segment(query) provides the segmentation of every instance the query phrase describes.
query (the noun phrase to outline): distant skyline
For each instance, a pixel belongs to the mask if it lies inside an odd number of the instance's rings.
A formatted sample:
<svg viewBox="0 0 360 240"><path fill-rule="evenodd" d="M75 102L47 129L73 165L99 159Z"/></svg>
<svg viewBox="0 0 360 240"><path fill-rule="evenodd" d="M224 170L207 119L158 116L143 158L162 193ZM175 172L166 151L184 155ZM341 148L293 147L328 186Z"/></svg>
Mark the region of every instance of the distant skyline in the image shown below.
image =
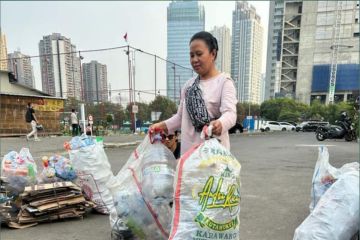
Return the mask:
<svg viewBox="0 0 360 240"><path fill-rule="evenodd" d="M59 33L71 39L72 44L76 45L77 50L100 49L127 45L122 36L127 32L129 45L157 55L163 58L167 58L166 51L167 44L166 39L166 14L169 1L149 1L145 2L135 1L86 1L76 2L22 1L17 2L7 1L1 1L1 15L0 19L1 29L5 34L7 39L7 49L8 53L18 50L27 55L39 55L39 42L43 36L55 33ZM127 57L122 48L117 50L89 53L83 53L83 64L95 60L107 65L108 71L108 81L111 85L112 90L128 89ZM225 25L231 29L232 25L232 12L235 8L235 1L199 1L205 8L205 30L209 31L215 26ZM136 90L154 90L154 58L136 51ZM266 52L269 1L248 1L254 6L261 17L261 22L264 29L264 52ZM164 61L157 60L157 88L162 89L161 94L166 94L166 65ZM35 87L41 90L40 64L38 58L33 58L32 63L34 68L35 82ZM154 95L141 93L140 99L150 101ZM265 64L266 58L264 58L261 71L265 73ZM112 101L118 94L114 92Z"/></svg>

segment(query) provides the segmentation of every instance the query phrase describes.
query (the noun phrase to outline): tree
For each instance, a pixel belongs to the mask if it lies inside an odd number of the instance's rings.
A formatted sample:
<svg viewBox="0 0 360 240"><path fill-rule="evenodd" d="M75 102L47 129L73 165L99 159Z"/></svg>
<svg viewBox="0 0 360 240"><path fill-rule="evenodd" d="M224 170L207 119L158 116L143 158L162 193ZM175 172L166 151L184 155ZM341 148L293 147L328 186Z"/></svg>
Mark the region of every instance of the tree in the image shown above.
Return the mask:
<svg viewBox="0 0 360 240"><path fill-rule="evenodd" d="M249 116L249 103L237 103L236 108L237 106L237 122L241 122L245 119L248 114ZM250 115L253 116L260 116L260 106L257 104L250 103Z"/></svg>
<svg viewBox="0 0 360 240"><path fill-rule="evenodd" d="M279 101L277 100L279 99L272 99L263 102L260 107L260 115L264 118L268 120L271 120L276 121L278 118L280 114L281 110L281 106Z"/></svg>
<svg viewBox="0 0 360 240"><path fill-rule="evenodd" d="M165 120L169 118L174 114L176 113L177 109L177 107L175 103L168 98L167 97L158 95L149 105L149 109L150 113L153 111L157 112L161 112L160 118L159 119L160 121Z"/></svg>
<svg viewBox="0 0 360 240"><path fill-rule="evenodd" d="M296 111L294 111L282 110L279 115L278 121L283 121L296 122L298 121L300 117L300 113Z"/></svg>
<svg viewBox="0 0 360 240"><path fill-rule="evenodd" d="M136 114L136 118L139 119L144 122L145 121L149 121L150 119L151 114L150 112L149 105L145 103L136 102L136 104L138 107L138 113ZM129 103L126 108L126 113L129 117L131 112L132 112Z"/></svg>
<svg viewBox="0 0 360 240"><path fill-rule="evenodd" d="M298 103L292 99L286 98L281 98L277 99L273 99L265 101L261 104L260 109L260 115L268 120L279 121L297 121L299 120L301 116L305 117L309 114L308 111L308 106L304 104L300 103Z"/></svg>
<svg viewBox="0 0 360 240"><path fill-rule="evenodd" d="M80 103L82 103L81 101L76 99L72 97L70 97L66 99L64 105L64 112L71 112L72 109L76 109L74 110L78 111Z"/></svg>

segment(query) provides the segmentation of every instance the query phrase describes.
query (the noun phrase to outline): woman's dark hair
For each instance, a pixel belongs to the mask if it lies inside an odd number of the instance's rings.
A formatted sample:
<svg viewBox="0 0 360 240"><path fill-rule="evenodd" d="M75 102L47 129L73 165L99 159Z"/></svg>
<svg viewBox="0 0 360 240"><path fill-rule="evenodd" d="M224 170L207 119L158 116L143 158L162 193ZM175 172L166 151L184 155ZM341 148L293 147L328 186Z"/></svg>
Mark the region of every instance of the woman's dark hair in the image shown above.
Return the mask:
<svg viewBox="0 0 360 240"><path fill-rule="evenodd" d="M213 52L211 51L215 50L215 58L216 60L218 49L218 43L216 38L210 33L205 31L201 31L193 35L189 43L190 45L192 41L199 39L199 40L203 40L206 44L210 52Z"/></svg>
<svg viewBox="0 0 360 240"><path fill-rule="evenodd" d="M28 102L27 106L30 107L31 106L31 102Z"/></svg>

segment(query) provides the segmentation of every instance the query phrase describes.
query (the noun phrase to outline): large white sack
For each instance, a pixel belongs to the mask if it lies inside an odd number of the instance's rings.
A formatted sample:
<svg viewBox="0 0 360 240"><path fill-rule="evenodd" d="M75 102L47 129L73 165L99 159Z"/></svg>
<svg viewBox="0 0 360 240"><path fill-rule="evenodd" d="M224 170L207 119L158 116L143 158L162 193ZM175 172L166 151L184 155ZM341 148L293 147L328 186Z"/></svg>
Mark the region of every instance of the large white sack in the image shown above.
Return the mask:
<svg viewBox="0 0 360 240"><path fill-rule="evenodd" d="M107 214L114 208L112 196L105 184L114 176L111 170L111 166L109 162L102 143L97 142L89 136L82 135L81 137L74 137L70 144L72 148L69 151L69 156L77 173L78 178L74 182L81 187L85 194L85 196L96 204L95 210L100 213Z"/></svg>
<svg viewBox="0 0 360 240"><path fill-rule="evenodd" d="M359 171L353 170L354 171L348 170L341 174L338 178L324 194L320 199L311 213L295 231L293 240L349 240L359 229Z"/></svg>
<svg viewBox="0 0 360 240"><path fill-rule="evenodd" d="M240 171L241 167L239 163L231 153L219 143L218 139L210 139L190 150L181 157L177 167L174 186L175 190L172 226L169 240L183 240L194 239L198 240L219 239L239 239L240 211Z"/></svg>

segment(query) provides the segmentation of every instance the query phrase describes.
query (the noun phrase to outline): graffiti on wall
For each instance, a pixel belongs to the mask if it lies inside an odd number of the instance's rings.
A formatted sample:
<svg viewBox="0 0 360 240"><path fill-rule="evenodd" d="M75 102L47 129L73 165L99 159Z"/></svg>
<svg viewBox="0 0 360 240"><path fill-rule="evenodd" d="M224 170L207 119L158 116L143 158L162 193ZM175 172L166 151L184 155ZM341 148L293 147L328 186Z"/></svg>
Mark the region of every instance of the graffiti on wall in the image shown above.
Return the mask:
<svg viewBox="0 0 360 240"><path fill-rule="evenodd" d="M64 107L64 101L59 99L50 99L38 98L33 102L34 104L34 109L39 111L43 111L58 112L63 111Z"/></svg>

